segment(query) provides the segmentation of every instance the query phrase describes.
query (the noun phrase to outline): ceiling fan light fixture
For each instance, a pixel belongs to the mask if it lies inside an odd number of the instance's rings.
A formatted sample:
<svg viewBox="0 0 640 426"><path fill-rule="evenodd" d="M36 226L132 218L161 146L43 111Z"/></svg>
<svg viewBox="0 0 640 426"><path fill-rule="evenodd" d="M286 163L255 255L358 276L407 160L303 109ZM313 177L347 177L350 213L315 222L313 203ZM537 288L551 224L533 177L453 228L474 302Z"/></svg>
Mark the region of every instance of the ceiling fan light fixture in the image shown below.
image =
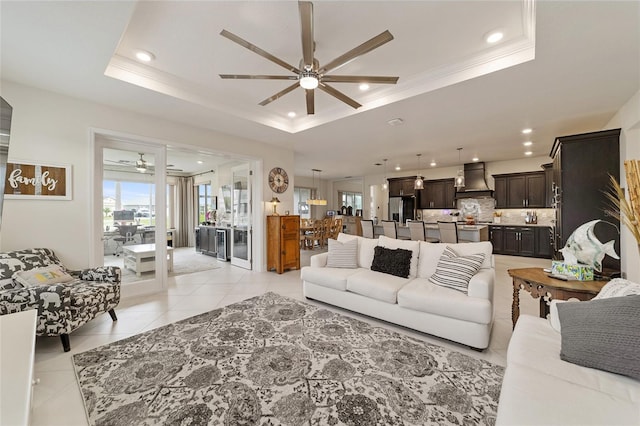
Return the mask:
<svg viewBox="0 0 640 426"><path fill-rule="evenodd" d="M317 88L319 83L318 77L317 73L311 70L303 70L300 75L299 83L301 87L307 90L311 90Z"/></svg>

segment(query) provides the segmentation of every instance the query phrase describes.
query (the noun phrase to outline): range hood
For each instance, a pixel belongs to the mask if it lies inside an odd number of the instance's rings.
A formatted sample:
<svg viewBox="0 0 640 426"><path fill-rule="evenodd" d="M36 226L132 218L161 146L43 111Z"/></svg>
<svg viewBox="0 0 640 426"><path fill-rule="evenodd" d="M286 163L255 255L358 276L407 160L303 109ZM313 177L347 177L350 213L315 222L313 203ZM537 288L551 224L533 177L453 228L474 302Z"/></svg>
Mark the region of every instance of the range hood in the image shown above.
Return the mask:
<svg viewBox="0 0 640 426"><path fill-rule="evenodd" d="M487 185L485 177L485 162L477 162L475 163L470 163L464 164L464 168L465 186L462 188L458 188L455 197L456 199L467 198L487 198L493 196L493 191Z"/></svg>

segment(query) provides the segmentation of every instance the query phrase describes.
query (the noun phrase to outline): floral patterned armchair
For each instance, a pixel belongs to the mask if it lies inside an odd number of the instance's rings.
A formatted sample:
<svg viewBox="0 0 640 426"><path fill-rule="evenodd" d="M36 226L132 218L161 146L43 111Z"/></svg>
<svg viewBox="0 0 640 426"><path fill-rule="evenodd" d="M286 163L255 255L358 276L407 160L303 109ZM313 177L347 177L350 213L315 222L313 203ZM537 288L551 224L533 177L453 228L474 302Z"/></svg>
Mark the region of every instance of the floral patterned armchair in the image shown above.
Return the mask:
<svg viewBox="0 0 640 426"><path fill-rule="evenodd" d="M50 248L37 248L0 253L0 315L34 309L38 309L38 318L36 334L42 336L60 336L65 353L70 350L69 333L101 314L108 311L114 322L117 318L114 309L118 305L120 298L121 270L117 267L101 267L79 271L72 271L65 268ZM52 266L58 265L74 278L70 281L56 284L23 287L13 278L16 272Z"/></svg>

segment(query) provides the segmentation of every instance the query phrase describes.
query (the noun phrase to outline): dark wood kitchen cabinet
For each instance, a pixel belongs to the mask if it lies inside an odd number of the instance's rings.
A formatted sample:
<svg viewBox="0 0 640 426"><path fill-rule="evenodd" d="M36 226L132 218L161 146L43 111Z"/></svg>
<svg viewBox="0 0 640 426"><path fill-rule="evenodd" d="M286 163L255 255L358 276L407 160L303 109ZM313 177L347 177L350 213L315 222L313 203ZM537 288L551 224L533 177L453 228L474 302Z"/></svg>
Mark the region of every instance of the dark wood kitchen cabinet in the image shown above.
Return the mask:
<svg viewBox="0 0 640 426"><path fill-rule="evenodd" d="M599 224L595 228L595 235L602 243L613 240L616 251L620 250L619 220L606 213L609 204L603 192L609 185L609 174L620 182L620 149L619 144L620 128L583 134L559 137L554 142L550 155L553 160L553 179L556 193L555 208L556 212L555 231L553 240L554 258L561 259L561 254L557 251L564 247L569 236L582 224L597 219L605 221L610 224ZM609 272L620 272L620 261L605 255L603 266Z"/></svg>
<svg viewBox="0 0 640 426"><path fill-rule="evenodd" d="M424 209L445 209L454 207L455 192L454 179L441 179L439 180L429 180L424 182L424 189L419 191L419 208Z"/></svg>
<svg viewBox="0 0 640 426"><path fill-rule="evenodd" d="M553 199L554 195L553 190L553 163L550 163L542 165L544 171L545 179L545 208L553 208Z"/></svg>
<svg viewBox="0 0 640 426"><path fill-rule="evenodd" d="M415 191L414 187L415 177L406 177L402 178L389 178L389 197L397 196L395 197L404 196L410 196L415 195Z"/></svg>
<svg viewBox="0 0 640 426"><path fill-rule="evenodd" d="M489 238L493 246L493 253L498 254L503 254L504 250L504 235L502 226L489 226Z"/></svg>
<svg viewBox="0 0 640 426"><path fill-rule="evenodd" d="M502 254L525 256L534 256L535 250L535 236L534 229L530 227L509 226L505 226L503 230L503 250Z"/></svg>
<svg viewBox="0 0 640 426"><path fill-rule="evenodd" d="M494 195L496 202L496 208L543 208L546 204L546 196L545 175L543 171L538 172L529 172L499 175L493 175L495 188Z"/></svg>

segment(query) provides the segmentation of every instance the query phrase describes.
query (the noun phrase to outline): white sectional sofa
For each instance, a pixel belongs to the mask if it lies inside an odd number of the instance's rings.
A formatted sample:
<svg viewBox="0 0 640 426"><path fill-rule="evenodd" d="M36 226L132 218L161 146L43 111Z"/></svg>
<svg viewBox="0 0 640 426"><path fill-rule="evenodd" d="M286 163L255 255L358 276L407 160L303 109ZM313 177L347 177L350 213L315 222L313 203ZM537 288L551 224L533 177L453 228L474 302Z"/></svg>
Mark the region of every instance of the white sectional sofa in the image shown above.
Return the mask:
<svg viewBox="0 0 640 426"><path fill-rule="evenodd" d="M508 347L507 364L499 402L496 424L505 426L522 425L640 425L640 381L621 375L582 366L561 360L561 334L552 328L548 320L528 315L520 315Z"/></svg>
<svg viewBox="0 0 640 426"><path fill-rule="evenodd" d="M398 240L381 236L377 239L369 239L340 233L337 240L343 242L358 239L357 268L341 268L327 267L328 252L312 256L310 266L303 267L301 273L305 297L323 302L460 343L479 350L488 348L493 319L494 267L491 242L482 242L451 244ZM450 246L460 256L484 253L484 262L479 270L470 280L467 293L435 285L428 280L435 271L441 256L446 246ZM401 248L413 251L408 279L370 270L376 245L394 249Z"/></svg>

